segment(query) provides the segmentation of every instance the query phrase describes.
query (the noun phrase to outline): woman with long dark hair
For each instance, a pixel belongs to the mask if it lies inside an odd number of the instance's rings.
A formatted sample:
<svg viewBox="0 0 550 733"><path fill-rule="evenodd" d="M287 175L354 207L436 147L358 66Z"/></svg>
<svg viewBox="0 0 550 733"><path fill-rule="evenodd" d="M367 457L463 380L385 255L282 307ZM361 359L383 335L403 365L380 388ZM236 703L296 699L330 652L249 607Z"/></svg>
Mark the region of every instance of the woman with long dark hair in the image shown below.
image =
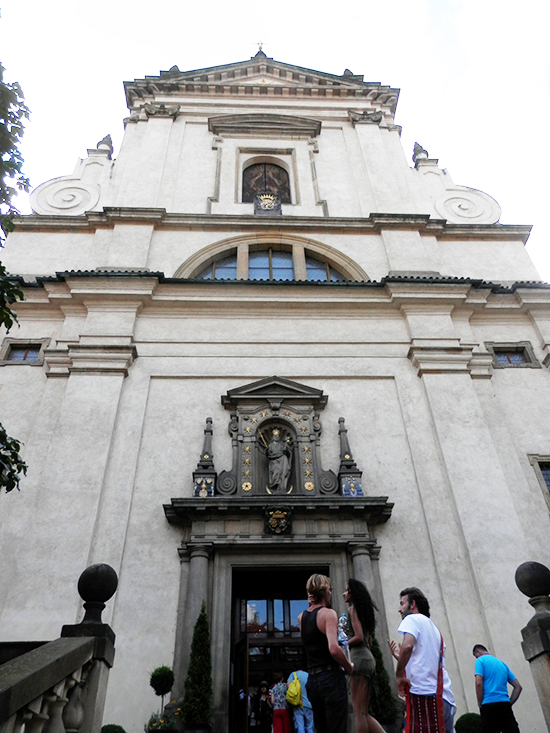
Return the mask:
<svg viewBox="0 0 550 733"><path fill-rule="evenodd" d="M347 629L348 641L350 653L350 661L354 664L354 668L350 683L352 703L354 712L356 733L385 733L381 725L368 712L373 679L376 669L376 663L371 650L375 627L375 606L365 585L360 581L350 578L343 596L348 606Z"/></svg>

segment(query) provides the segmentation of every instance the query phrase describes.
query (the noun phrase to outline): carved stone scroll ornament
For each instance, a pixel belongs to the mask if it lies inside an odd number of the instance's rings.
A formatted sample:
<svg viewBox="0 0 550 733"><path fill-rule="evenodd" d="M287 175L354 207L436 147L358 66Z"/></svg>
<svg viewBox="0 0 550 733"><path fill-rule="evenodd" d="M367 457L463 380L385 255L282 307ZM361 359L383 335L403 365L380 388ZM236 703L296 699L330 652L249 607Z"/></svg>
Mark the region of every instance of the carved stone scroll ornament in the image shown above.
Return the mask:
<svg viewBox="0 0 550 733"><path fill-rule="evenodd" d="M434 207L438 215L451 223L464 224L493 224L499 221L501 210L498 202L485 193L471 188L455 186L449 189L434 202Z"/></svg>
<svg viewBox="0 0 550 733"><path fill-rule="evenodd" d="M145 104L143 107L147 117L155 116L153 117L169 117L176 119L180 110L180 105L166 105L162 103L160 104Z"/></svg>
<svg viewBox="0 0 550 733"><path fill-rule="evenodd" d="M370 112L366 110L362 111L358 111L348 110L348 115L351 122L354 127L357 124L379 124L383 120L383 116L382 112L378 111Z"/></svg>
<svg viewBox="0 0 550 733"><path fill-rule="evenodd" d="M73 215L80 215L95 208L101 195L98 185L89 184L77 179L72 179L64 177L47 182L34 190L31 199L32 208L35 213L45 215L50 214Z"/></svg>

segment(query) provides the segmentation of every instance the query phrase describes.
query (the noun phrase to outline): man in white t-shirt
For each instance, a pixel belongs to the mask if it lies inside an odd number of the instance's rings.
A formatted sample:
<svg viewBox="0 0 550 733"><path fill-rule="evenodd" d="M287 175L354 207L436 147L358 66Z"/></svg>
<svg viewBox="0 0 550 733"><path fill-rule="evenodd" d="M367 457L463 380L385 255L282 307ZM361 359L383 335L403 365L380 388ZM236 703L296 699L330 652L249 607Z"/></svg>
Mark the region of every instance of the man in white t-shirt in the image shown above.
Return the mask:
<svg viewBox="0 0 550 733"><path fill-rule="evenodd" d="M399 612L403 619L397 630L404 636L399 651L396 674L399 694L407 697L407 713L409 717L409 733L453 733L453 719L456 708L449 677L446 671L444 657L445 647L441 634L430 618L430 610L428 600L418 588L410 587L401 591Z"/></svg>

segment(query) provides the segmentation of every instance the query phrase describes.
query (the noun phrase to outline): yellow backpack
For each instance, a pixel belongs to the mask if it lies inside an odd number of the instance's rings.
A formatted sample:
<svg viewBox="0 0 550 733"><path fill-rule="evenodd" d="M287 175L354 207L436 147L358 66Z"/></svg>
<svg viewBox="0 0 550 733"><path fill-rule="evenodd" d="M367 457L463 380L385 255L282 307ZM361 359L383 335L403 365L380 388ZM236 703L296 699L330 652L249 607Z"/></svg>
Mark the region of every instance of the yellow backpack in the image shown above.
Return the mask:
<svg viewBox="0 0 550 733"><path fill-rule="evenodd" d="M294 679L289 683L286 695L286 700L290 705L303 707L302 696L302 691L300 681L295 672L294 673Z"/></svg>

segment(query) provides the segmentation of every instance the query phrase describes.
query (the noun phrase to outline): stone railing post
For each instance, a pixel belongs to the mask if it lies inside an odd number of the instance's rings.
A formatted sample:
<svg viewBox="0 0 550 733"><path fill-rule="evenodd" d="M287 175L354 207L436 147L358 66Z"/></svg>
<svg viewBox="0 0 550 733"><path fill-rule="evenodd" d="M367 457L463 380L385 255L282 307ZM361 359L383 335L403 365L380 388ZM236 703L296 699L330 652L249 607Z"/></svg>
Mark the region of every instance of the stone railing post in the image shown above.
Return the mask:
<svg viewBox="0 0 550 733"><path fill-rule="evenodd" d="M525 562L517 568L515 579L516 585L522 593L529 597L529 602L535 610L535 614L528 623L521 631L523 639L522 647L525 658L529 663L548 731L550 731L550 569L538 562Z"/></svg>
<svg viewBox="0 0 550 733"><path fill-rule="evenodd" d="M62 626L61 637L95 637L96 641L93 660L86 670L82 680L76 684L68 703L62 715L67 733L75 728L80 733L100 733L106 696L109 671L113 664L115 650L114 646L115 634L109 625L102 622L101 615L106 603L114 594L118 585L118 577L113 568L106 564L99 564L88 567L81 575L78 582L78 591L84 602L85 616L80 624ZM79 726L68 725L65 716L74 707L73 715L80 713L83 717Z"/></svg>
<svg viewBox="0 0 550 733"><path fill-rule="evenodd" d="M84 601L85 615L81 623L63 627L61 638L39 645L26 653L17 656L0 666L0 733L20 733L24 726L25 733L100 733L109 670L113 663L115 634L108 625L102 623L101 614L107 600L113 596L118 584L116 572L109 565L93 565L86 569L79 578L78 589Z"/></svg>

